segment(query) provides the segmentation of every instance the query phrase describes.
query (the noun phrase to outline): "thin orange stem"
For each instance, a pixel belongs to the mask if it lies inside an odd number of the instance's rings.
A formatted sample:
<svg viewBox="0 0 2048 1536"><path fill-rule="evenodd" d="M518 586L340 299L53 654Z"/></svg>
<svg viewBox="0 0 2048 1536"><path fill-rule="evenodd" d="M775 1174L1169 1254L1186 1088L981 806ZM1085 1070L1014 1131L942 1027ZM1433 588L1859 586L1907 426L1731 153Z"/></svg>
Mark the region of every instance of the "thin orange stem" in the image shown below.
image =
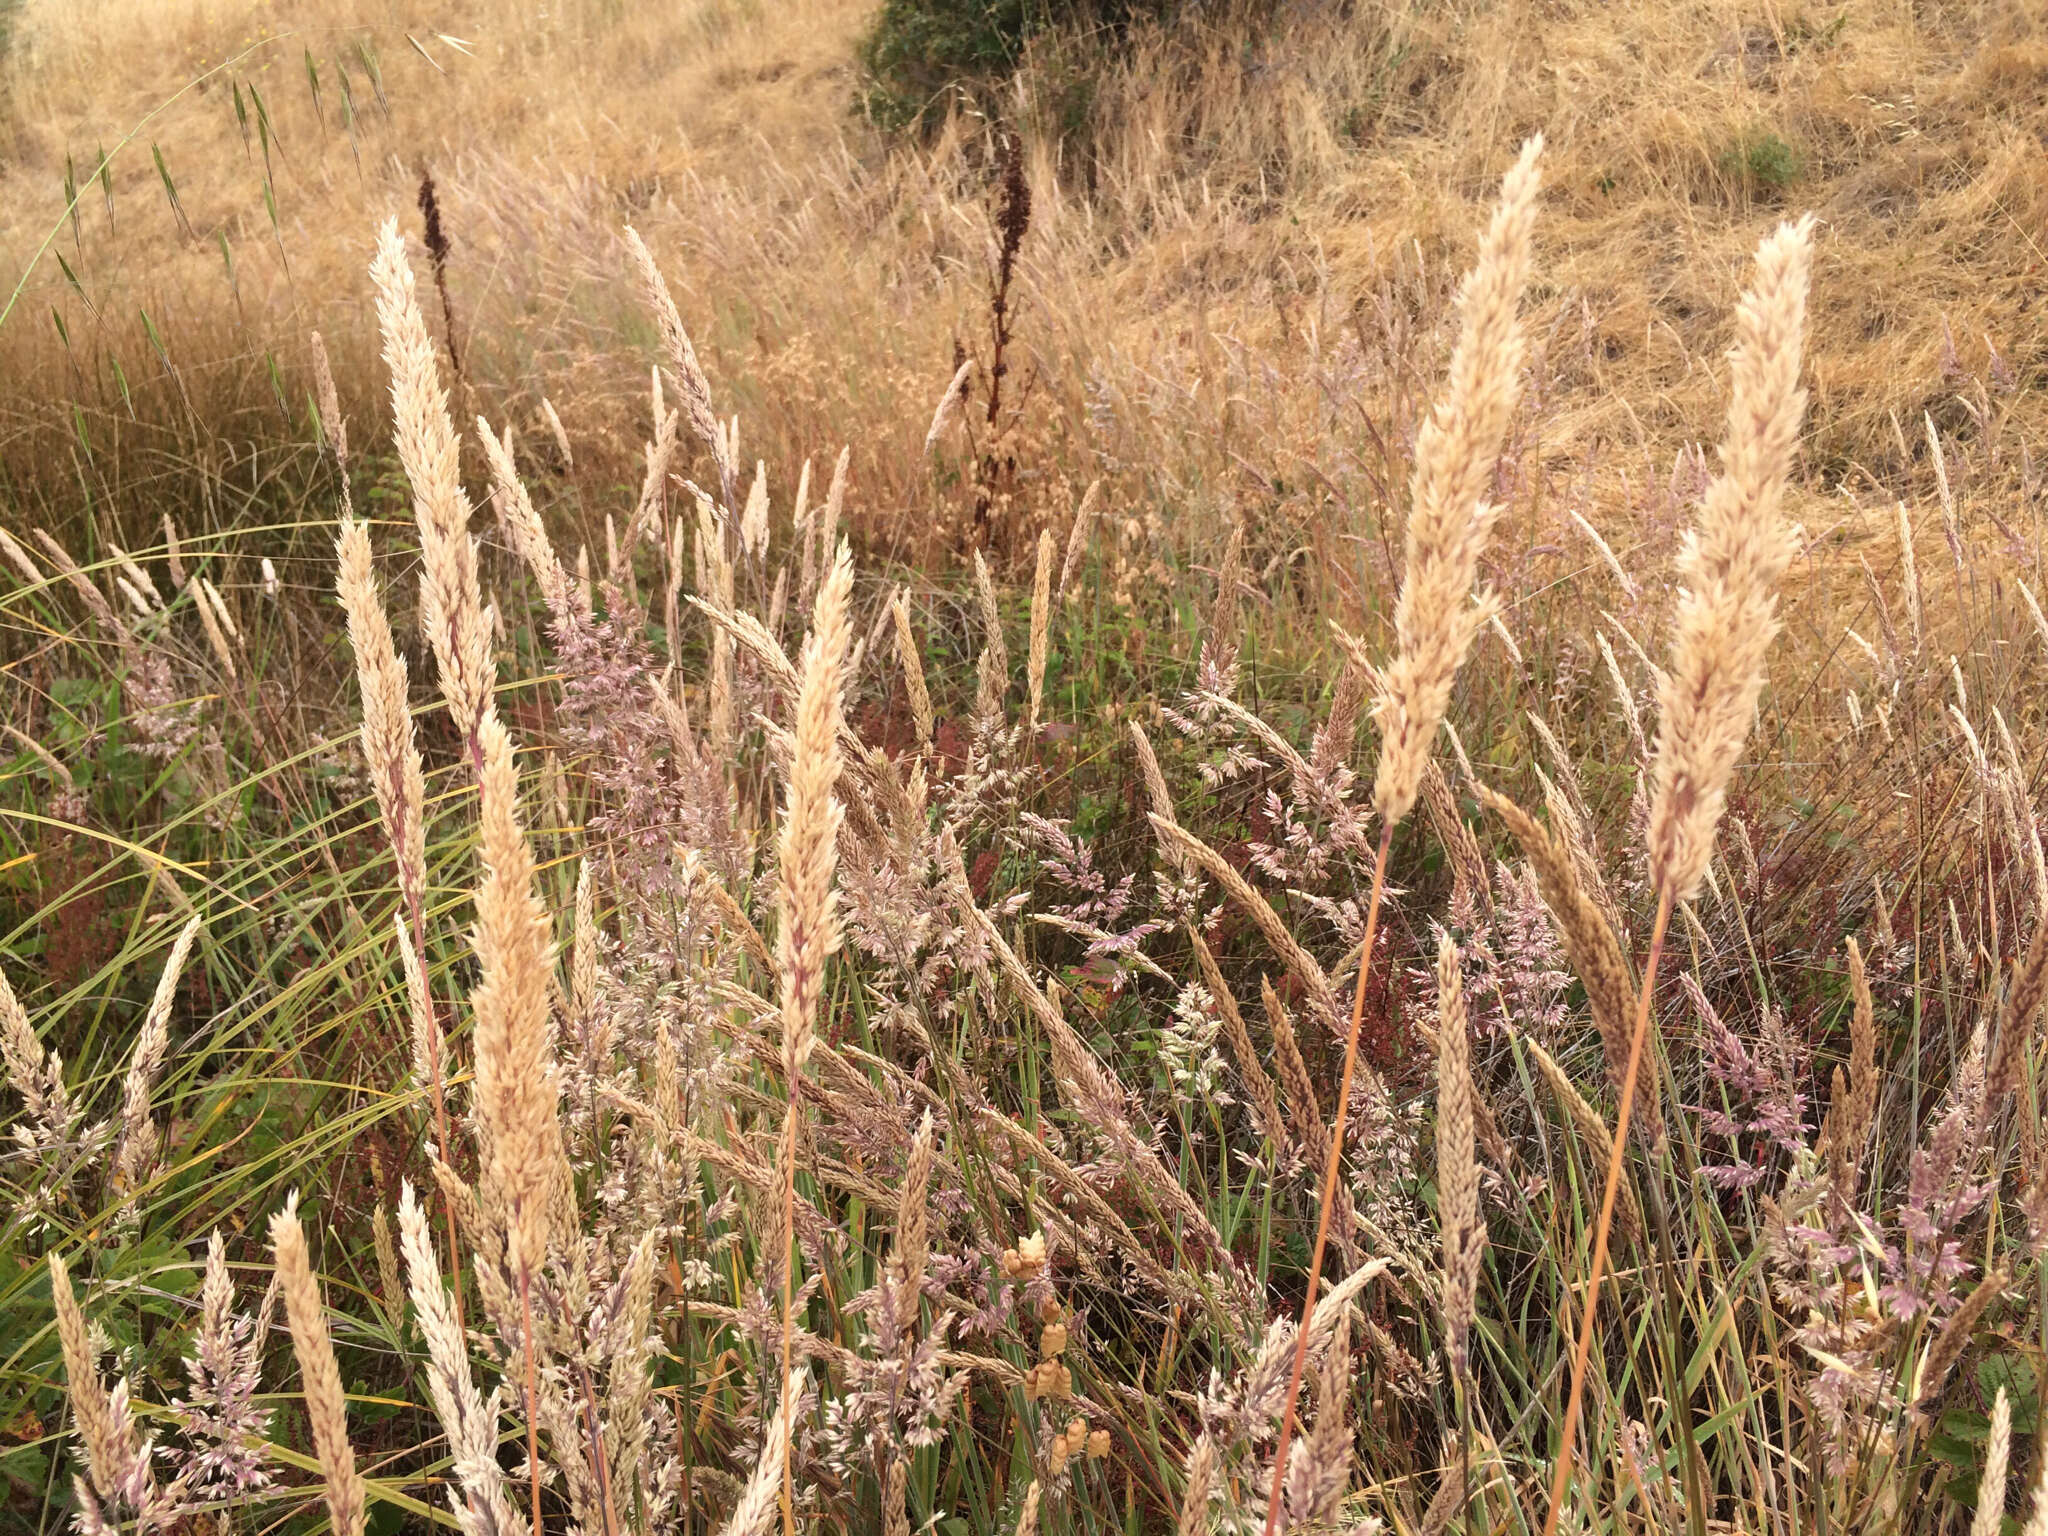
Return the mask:
<svg viewBox="0 0 2048 1536"><path fill-rule="evenodd" d="M1361 949L1342 1074L1322 1183L1320 1209L1305 1298L1284 1406L1265 1527L1265 1536L1274 1536L1278 1523L1287 1456L1293 1432L1297 1398L1304 1375L1309 1336L1334 1203L1372 952L1384 890L1384 879L1394 827L1390 821L1384 825L1375 860L1366 925Z"/></svg>
<svg viewBox="0 0 2048 1536"><path fill-rule="evenodd" d="M1555 1536L1574 1459L1577 1424L1597 1312L1599 1292L1606 1265L1609 1237L1626 1150L1628 1133L1641 1055L1646 1041L1655 981L1674 901L1668 884L1660 893L1621 1092L1612 1147L1597 1226L1582 1319L1574 1351L1573 1370L1543 1536Z"/></svg>

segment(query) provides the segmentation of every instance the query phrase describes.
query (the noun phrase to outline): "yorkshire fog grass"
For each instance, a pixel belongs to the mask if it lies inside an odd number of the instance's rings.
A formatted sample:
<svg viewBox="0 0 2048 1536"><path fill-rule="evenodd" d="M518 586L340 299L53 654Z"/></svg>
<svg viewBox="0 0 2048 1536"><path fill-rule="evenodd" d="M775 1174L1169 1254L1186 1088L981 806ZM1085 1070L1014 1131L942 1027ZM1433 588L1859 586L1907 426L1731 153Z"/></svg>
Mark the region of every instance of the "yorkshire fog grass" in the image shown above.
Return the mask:
<svg viewBox="0 0 2048 1536"><path fill-rule="evenodd" d="M2048 1162L2040 1089L2048 963L2048 620L2043 620L2039 149L2048 53L2023 19L1846 8L1765 16L1215 7L1106 34L1034 24L1003 85L943 97L911 133L858 115L863 4L457 7L431 32L329 0L282 24L238 3L78 9L30 0L4 64L16 299L0 329L0 1532L996 1536L2048 1531Z"/></svg>

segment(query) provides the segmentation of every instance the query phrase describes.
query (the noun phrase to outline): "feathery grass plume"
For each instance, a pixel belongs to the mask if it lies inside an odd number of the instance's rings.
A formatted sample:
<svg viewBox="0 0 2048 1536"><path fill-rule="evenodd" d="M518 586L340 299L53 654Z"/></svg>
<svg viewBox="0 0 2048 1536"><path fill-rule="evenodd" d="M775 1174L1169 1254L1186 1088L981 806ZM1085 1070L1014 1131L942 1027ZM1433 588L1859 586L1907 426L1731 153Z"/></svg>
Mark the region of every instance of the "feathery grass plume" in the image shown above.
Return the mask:
<svg viewBox="0 0 2048 1536"><path fill-rule="evenodd" d="M54 1051L45 1051L24 1009L4 975L0 973L0 1066L4 1066L6 1079L22 1097L27 1118L41 1135L54 1142L67 1138L77 1114L63 1077L61 1060Z"/></svg>
<svg viewBox="0 0 2048 1536"><path fill-rule="evenodd" d="M1459 293L1460 333L1446 389L1417 436L1401 590L1394 616L1399 652L1383 673L1379 707L1382 741L1374 788L1375 806L1385 823L1399 823L1411 807L1457 672L1474 638L1497 606L1490 590L1473 595L1473 582L1496 509L1483 501L1517 396L1525 342L1518 308L1527 273L1540 179L1537 166L1543 138L1531 138L1502 182L1501 197L1473 268Z"/></svg>
<svg viewBox="0 0 2048 1536"><path fill-rule="evenodd" d="M557 623L566 622L574 612L573 585L548 537L540 517L517 471L511 425L507 422L502 440L493 434L484 418L477 418L477 433L491 471L499 518L513 546L534 577L548 610Z"/></svg>
<svg viewBox="0 0 2048 1536"><path fill-rule="evenodd" d="M1177 1536L1210 1536L1209 1507L1217 1460L1215 1441L1206 1429L1198 1434L1189 1454L1177 1525Z"/></svg>
<svg viewBox="0 0 2048 1536"><path fill-rule="evenodd" d="M550 923L536 890L534 858L517 813L517 774L509 735L494 714L482 722L483 772L480 781L481 854L486 874L476 896L477 920L473 941L481 976L470 997L474 1016L475 1104L488 1148L484 1185L485 1202L504 1221L505 1260L513 1272L531 1276L546 1262L550 1204L567 1171L562 1145L549 1013Z"/></svg>
<svg viewBox="0 0 2048 1536"><path fill-rule="evenodd" d="M1627 572L1606 540L1577 507L1569 510L1569 517L1593 545L1632 603L1639 597L1639 587Z"/></svg>
<svg viewBox="0 0 2048 1536"><path fill-rule="evenodd" d="M1943 1323L1928 1346L1917 1378L1913 1406L1916 1413L1924 1413L1939 1395L1985 1312L2004 1290L2010 1278L2004 1267L1994 1267L1976 1285Z"/></svg>
<svg viewBox="0 0 2048 1536"><path fill-rule="evenodd" d="M843 765L840 742L843 719L842 682L850 640L851 555L843 545L819 590L803 649L779 848L777 957L782 1021L781 1063L787 1096L780 1150L780 1211L774 1261L783 1273L781 1360L785 1389L792 1378L795 1168L801 1101L800 1084L813 1048L826 964L840 942L835 879L842 808L835 792ZM784 1464L781 1497L785 1530L793 1529L785 1444L778 1453Z"/></svg>
<svg viewBox="0 0 2048 1536"><path fill-rule="evenodd" d="M735 660L731 635L723 624L713 623L707 687L710 695L708 728L710 745L716 761L730 763L734 733ZM697 540L694 548L704 565L704 574L697 584L701 594L721 609L730 610L733 605L733 564L727 551L724 521L715 511L708 497L697 498Z"/></svg>
<svg viewBox="0 0 2048 1536"><path fill-rule="evenodd" d="M851 557L842 547L819 592L802 655L793 744L779 843L777 955L781 977L782 1063L792 1102L815 1040L816 1014L826 961L839 945L834 882L837 859L837 835L843 812L835 792L841 770L842 674L850 641Z"/></svg>
<svg viewBox="0 0 2048 1536"><path fill-rule="evenodd" d="M345 421L340 411L338 393L323 336L317 329L309 333L309 346L315 382L318 417L338 467L343 473L343 494L346 501L348 494L346 478L349 456Z"/></svg>
<svg viewBox="0 0 2048 1536"><path fill-rule="evenodd" d="M773 1524L784 1479L796 1415L807 1384L807 1373L801 1366L785 1377L775 1413L762 1438L760 1456L721 1532L721 1536L764 1536Z"/></svg>
<svg viewBox="0 0 2048 1536"><path fill-rule="evenodd" d="M977 720L989 718L999 711L1008 686L1008 655L1004 640L1001 619L992 577L980 550L973 551L975 581L983 632L983 649L978 660L978 679L975 715Z"/></svg>
<svg viewBox="0 0 2048 1536"><path fill-rule="evenodd" d="M571 442L553 402L544 395L539 402L544 421L562 457L564 468L573 472L575 464Z"/></svg>
<svg viewBox="0 0 2048 1536"><path fill-rule="evenodd" d="M1600 1114L1583 1096L1562 1068L1534 1038L1524 1034L1520 1038L1566 1117L1578 1132L1590 1155L1588 1164L1597 1169L1607 1168L1614 1155L1613 1135ZM1625 1177L1620 1185L1619 1210L1624 1233L1633 1240L1645 1230L1633 1183Z"/></svg>
<svg viewBox="0 0 2048 1536"><path fill-rule="evenodd" d="M74 1295L66 1265L58 1254L50 1254L49 1265L57 1329L67 1375L67 1386L75 1423L84 1446L92 1486L104 1495L127 1486L138 1470L137 1462L147 1454L127 1405L125 1383L119 1383L110 1397L101 1380L86 1321Z"/></svg>
<svg viewBox="0 0 2048 1536"><path fill-rule="evenodd" d="M405 1288L402 1282L386 1208L380 1199L372 1209L372 1239L378 1269L379 1297L394 1329L402 1332L405 1314L404 1309Z"/></svg>
<svg viewBox="0 0 2048 1536"><path fill-rule="evenodd" d="M173 584L182 589L187 583L187 574L183 564L181 544L175 522L167 511L162 518L162 525L165 537L167 565Z"/></svg>
<svg viewBox="0 0 2048 1536"><path fill-rule="evenodd" d="M30 587L41 587L45 580L43 574L20 544L4 529L0 529L0 552L18 571Z"/></svg>
<svg viewBox="0 0 2048 1536"><path fill-rule="evenodd" d="M239 644L243 639L233 616L217 586L208 577L201 575L197 580L196 585L206 598L227 638Z"/></svg>
<svg viewBox="0 0 2048 1536"><path fill-rule="evenodd" d="M2021 1531L2021 1536L2048 1536L2048 1461L2044 1461L2039 1480L2036 1486L2035 1499L2032 1511Z"/></svg>
<svg viewBox="0 0 2048 1536"><path fill-rule="evenodd" d="M1058 590L1062 605L1072 602L1073 582L1095 520L1095 509L1102 482L1098 477L1087 488L1070 528L1060 573Z"/></svg>
<svg viewBox="0 0 2048 1536"><path fill-rule="evenodd" d="M437 1149L438 1155L448 1156L446 1119L440 1096L449 1076L446 1045L423 967L421 953L403 913L394 913L396 936L406 982L410 1041L413 1071L416 1083L436 1093L436 1126L444 1145Z"/></svg>
<svg viewBox="0 0 2048 1536"><path fill-rule="evenodd" d="M1515 803L1484 784L1475 784L1474 793L1507 827L1536 873L1539 891L1585 989L1595 1028L1600 1037L1610 1080L1619 1091L1628 1060L1635 985L1625 953L1600 905L1586 892L1571 854L1539 823ZM1636 1092L1641 1105L1640 1132L1654 1146L1663 1134L1657 1075L1641 1073Z"/></svg>
<svg viewBox="0 0 2048 1536"><path fill-rule="evenodd" d="M1443 1304L1449 1356L1454 1370L1469 1383L1471 1375L1469 1336L1475 1313L1477 1284L1487 1228L1479 1204L1469 1034L1457 948L1447 932L1440 935L1437 971L1439 997L1438 1110L1436 1126L1439 1217L1443 1250Z"/></svg>
<svg viewBox="0 0 2048 1536"><path fill-rule="evenodd" d="M1039 724L1049 647L1049 625L1051 605L1051 583L1054 540L1049 530L1043 530L1040 536L1034 580L1027 661L1028 699L1027 734L1035 734Z"/></svg>
<svg viewBox="0 0 2048 1536"><path fill-rule="evenodd" d="M2027 1055L2044 999L2048 997L2048 928L2036 933L2023 960L2015 970L1997 1014L1996 1037L1985 1072L1984 1103L1986 1114L1997 1113L2021 1084ZM1958 943L1957 952L1969 952Z"/></svg>
<svg viewBox="0 0 2048 1536"><path fill-rule="evenodd" d="M370 268L391 388L395 443L412 492L422 551L421 621L437 663L443 695L477 772L481 772L480 724L492 713L495 667L477 574L476 553L469 527L471 506L460 479L460 448L438 372L436 353L418 304L415 281L396 218L388 218L380 228L377 251Z"/></svg>
<svg viewBox="0 0 2048 1536"><path fill-rule="evenodd" d="M168 1021L176 989L202 920L197 915L190 919L174 941L137 1038L125 1084L119 1137L114 1160L116 1189L124 1194L133 1192L149 1175L159 1150L160 1134L150 1115L150 1098L168 1046Z"/></svg>
<svg viewBox="0 0 2048 1536"><path fill-rule="evenodd" d="M1779 628L1776 587L1795 547L1779 511L1806 398L1799 379L1814 222L1811 216L1781 226L1757 248L1755 279L1737 307L1737 342L1731 353L1732 384L1722 472L1709 487L1678 563L1686 585L1675 616L1671 663L1659 687L1660 707L1647 838L1652 884L1679 902L1692 900L1707 869L1730 778L1751 728L1765 676L1765 655Z"/></svg>
<svg viewBox="0 0 2048 1536"><path fill-rule="evenodd" d="M935 1127L931 1110L927 1110L912 1139L898 1202L897 1226L890 1266L891 1305L906 1355L912 1347L912 1335L918 1320L922 1290L929 1254L929 1188L935 1153Z"/></svg>
<svg viewBox="0 0 2048 1536"><path fill-rule="evenodd" d="M733 504L736 470L726 432L713 411L709 384L660 269L638 232L630 224L623 231L628 250L641 279L646 300L653 311L671 372L682 397L683 409L693 431L711 452L720 481L722 502L729 507Z"/></svg>
<svg viewBox="0 0 2048 1536"><path fill-rule="evenodd" d="M1261 975L1262 1004L1274 1042L1274 1054L1279 1067L1280 1079L1286 1090L1288 1107L1300 1142L1309 1154L1327 1143L1327 1134L1314 1085L1301 1052L1289 1012L1268 977Z"/></svg>
<svg viewBox="0 0 2048 1536"><path fill-rule="evenodd" d="M2004 1388L1997 1388L1989 1423L1984 1466L1978 1487L1977 1504L1970 1528L1970 1536L2000 1536L2005 1511L2008 1465L2011 1443L2011 1405Z"/></svg>
<svg viewBox="0 0 2048 1536"><path fill-rule="evenodd" d="M571 967L571 1011L578 1021L586 1027L594 1012L600 942L595 917L595 907L590 864L587 857L579 860L577 884L575 888Z"/></svg>
<svg viewBox="0 0 2048 1536"><path fill-rule="evenodd" d="M395 861L400 889L408 911L417 922L423 910L425 884L423 768L408 704L408 679L405 661L397 652L373 571L371 544L367 524L345 516L337 540L339 593L355 658L362 708L361 747Z"/></svg>
<svg viewBox="0 0 2048 1536"><path fill-rule="evenodd" d="M936 405L924 444L923 452L928 458L946 431L959 416L967 391L967 384L976 364L971 358L960 364Z"/></svg>
<svg viewBox="0 0 2048 1536"><path fill-rule="evenodd" d="M823 506L810 520L810 536L816 547L816 576L822 576L833 551L839 543L839 530L843 511L851 449L849 444L843 446L835 461L833 472ZM802 593L802 602L807 608L813 600L814 587L807 581Z"/></svg>
<svg viewBox="0 0 2048 1536"><path fill-rule="evenodd" d="M907 1507L907 1490L908 1464L906 1458L899 1454L891 1459L887 1474L883 1502L883 1536L910 1536L911 1528Z"/></svg>
<svg viewBox="0 0 2048 1536"><path fill-rule="evenodd" d="M1842 1200L1853 1199L1866 1144L1875 1118L1878 1091L1874 1004L1860 948L1853 938L1847 941L1848 966L1853 1001L1850 1027L1851 1057L1846 1081L1840 1068L1836 1069L1824 1137L1830 1149L1833 1184Z"/></svg>
<svg viewBox="0 0 2048 1536"><path fill-rule="evenodd" d="M297 1192L291 1194L284 1209L272 1216L269 1228L290 1331L301 1372L307 1414L325 1486L326 1499L337 1536L361 1536L364 1527L365 1491L348 1438L343 1386L326 1325L319 1284L312 1271L304 1234L297 1213Z"/></svg>
<svg viewBox="0 0 2048 1536"><path fill-rule="evenodd" d="M739 519L739 532L742 554L745 559L765 561L770 537L769 515L770 510L764 461L757 460L756 471Z"/></svg>
<svg viewBox="0 0 2048 1536"><path fill-rule="evenodd" d="M89 609L124 647L131 640L131 634L103 593L92 582L64 548L44 529L37 527L32 530L32 535L58 572L77 593Z"/></svg>
<svg viewBox="0 0 2048 1536"><path fill-rule="evenodd" d="M208 582L204 576L199 576L190 588L193 604L209 646L230 681L239 681L239 675L234 656L220 618L221 609L216 604Z"/></svg>
<svg viewBox="0 0 2048 1536"><path fill-rule="evenodd" d="M1335 1020L1338 1016L1334 993L1327 975L1297 940L1270 905L1223 856L1175 822L1153 812L1148 817L1160 837L1162 851L1193 863L1218 883L1248 915L1306 989L1312 1006L1326 1019Z"/></svg>
<svg viewBox="0 0 2048 1536"><path fill-rule="evenodd" d="M904 673L910 709L921 750L930 750L934 735L934 717L920 649L913 629L906 591L899 589L891 604L897 654Z"/></svg>
<svg viewBox="0 0 2048 1536"><path fill-rule="evenodd" d="M409 1277L408 1287L428 1351L427 1385L438 1417L447 1436L461 1495L450 1489L449 1498L459 1517L466 1512L477 1518L476 1536L510 1536L517 1523L508 1501L505 1475L496 1459L501 1392L494 1391L487 1401L480 1396L473 1380L463 1330L442 1281L425 1214L409 1181L402 1183L399 1212L400 1239Z"/></svg>

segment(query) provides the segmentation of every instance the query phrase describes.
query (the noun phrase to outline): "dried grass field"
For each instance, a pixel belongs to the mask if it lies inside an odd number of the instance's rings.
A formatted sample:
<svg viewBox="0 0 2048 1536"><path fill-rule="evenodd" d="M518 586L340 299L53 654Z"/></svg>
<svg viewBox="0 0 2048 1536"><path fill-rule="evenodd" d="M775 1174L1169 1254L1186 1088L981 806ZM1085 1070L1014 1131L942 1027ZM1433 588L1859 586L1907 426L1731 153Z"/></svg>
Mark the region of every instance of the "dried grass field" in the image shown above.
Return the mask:
<svg viewBox="0 0 2048 1536"><path fill-rule="evenodd" d="M2048 1533L2048 1046L2048 571L2048 24L2005 4L954 0L18 1L0 12L0 1533L848 1536Z"/></svg>

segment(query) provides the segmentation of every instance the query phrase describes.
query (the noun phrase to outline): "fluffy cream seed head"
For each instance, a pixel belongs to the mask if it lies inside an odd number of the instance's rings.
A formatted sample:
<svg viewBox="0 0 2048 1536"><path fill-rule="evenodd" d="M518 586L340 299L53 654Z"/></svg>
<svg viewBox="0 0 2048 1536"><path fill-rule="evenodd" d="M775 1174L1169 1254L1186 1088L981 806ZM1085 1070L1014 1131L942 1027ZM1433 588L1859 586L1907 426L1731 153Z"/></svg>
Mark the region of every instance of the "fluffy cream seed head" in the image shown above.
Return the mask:
<svg viewBox="0 0 2048 1536"><path fill-rule="evenodd" d="M395 217L380 226L377 250L370 269L391 388L395 444L412 490L422 545L422 623L434 654L451 716L466 739L474 742L481 719L490 712L495 669L478 581L475 550L469 531L470 504L460 479L460 447L439 377L435 348L418 304L414 276Z"/></svg>
<svg viewBox="0 0 2048 1536"><path fill-rule="evenodd" d="M327 1328L318 1281L313 1273L294 1192L284 1210L271 1217L270 1232L287 1319L301 1373L306 1408L335 1532L342 1536L361 1536L364 1526L365 1492L347 1435L345 1395Z"/></svg>
<svg viewBox="0 0 2048 1536"><path fill-rule="evenodd" d="M488 1135L487 1186L507 1224L507 1260L514 1269L531 1273L545 1261L551 1200L565 1171L549 1020L550 924L535 888L533 856L516 812L517 774L510 740L502 724L493 716L484 722L481 738L484 765L480 786L481 851L486 874L478 893L474 944L482 975L471 997L475 1031L475 1103Z"/></svg>
<svg viewBox="0 0 2048 1536"><path fill-rule="evenodd" d="M425 887L423 770L408 703L407 665L397 652L373 572L371 544L367 525L350 517L343 519L337 543L339 570L337 585L355 658L362 705L362 748L387 835L393 847L401 887L409 908L417 911Z"/></svg>
<svg viewBox="0 0 2048 1536"><path fill-rule="evenodd" d="M778 947L783 1025L783 1067L793 1095L812 1048L825 963L839 942L834 885L842 808L834 793L841 769L842 673L850 641L851 556L843 545L820 588L802 653L793 745L780 839L778 887Z"/></svg>
<svg viewBox="0 0 2048 1536"><path fill-rule="evenodd" d="M1814 219L1782 225L1758 246L1753 283L1738 305L1723 470L1709 488L1678 563L1685 584L1675 619L1671 664L1661 682L1648 842L1652 882L1678 902L1693 898L1707 870L1730 779L1755 718L1769 646L1779 628L1776 588L1795 548L1781 513L1782 496L1806 399L1799 381Z"/></svg>
<svg viewBox="0 0 2048 1536"><path fill-rule="evenodd" d="M628 251L639 275L649 307L653 310L672 374L680 390L684 409L694 432L712 453L726 502L732 501L735 471L731 439L719 423L713 409L708 381L665 281L650 251L635 229L628 225L623 232Z"/></svg>
<svg viewBox="0 0 2048 1536"><path fill-rule="evenodd" d="M1474 638L1497 609L1490 591L1473 597L1472 587L1496 510L1483 502L1518 393L1525 341L1518 308L1527 273L1540 179L1537 166L1543 139L1531 138L1503 180L1500 200L1459 297L1461 328L1446 390L1417 436L1401 590L1394 617L1399 652L1385 670L1378 709L1383 740L1374 789L1375 809L1387 824L1398 823L1410 811L1457 672Z"/></svg>

